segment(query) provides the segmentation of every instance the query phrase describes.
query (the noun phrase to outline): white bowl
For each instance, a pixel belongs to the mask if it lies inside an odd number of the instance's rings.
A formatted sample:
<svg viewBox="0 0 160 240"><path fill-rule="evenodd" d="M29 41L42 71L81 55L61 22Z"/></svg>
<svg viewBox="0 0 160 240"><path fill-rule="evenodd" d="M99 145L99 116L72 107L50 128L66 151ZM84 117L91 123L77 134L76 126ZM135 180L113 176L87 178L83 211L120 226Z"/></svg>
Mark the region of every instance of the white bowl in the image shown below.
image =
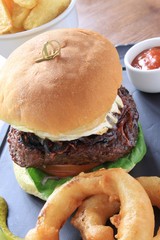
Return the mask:
<svg viewBox="0 0 160 240"><path fill-rule="evenodd" d="M154 47L160 47L160 37L156 37L158 38L153 38L142 41L136 44L128 50L124 58L124 61L126 68L127 73L130 80L136 88L144 92L152 93L156 93L160 92L160 68L151 70L142 70L131 66L131 64L133 60L138 54L147 49Z"/></svg>
<svg viewBox="0 0 160 240"><path fill-rule="evenodd" d="M12 34L8 34L0 35L0 55L7 57L9 56L11 52L23 43L33 37L43 32L48 31L53 29L62 28L74 28L78 27L78 17L77 13L76 6L75 7L76 0L71 0L71 2L67 9L61 14L57 17L51 21L38 27L31 30L29 30Z"/></svg>

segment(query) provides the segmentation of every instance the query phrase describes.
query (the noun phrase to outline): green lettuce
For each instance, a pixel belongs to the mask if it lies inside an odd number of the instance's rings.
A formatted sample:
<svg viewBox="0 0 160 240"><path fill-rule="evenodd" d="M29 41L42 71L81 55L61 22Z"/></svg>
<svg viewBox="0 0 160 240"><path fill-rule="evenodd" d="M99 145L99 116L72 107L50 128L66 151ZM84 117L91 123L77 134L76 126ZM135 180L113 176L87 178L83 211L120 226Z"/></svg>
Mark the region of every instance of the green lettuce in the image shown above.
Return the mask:
<svg viewBox="0 0 160 240"><path fill-rule="evenodd" d="M140 124L139 125L139 130L138 137L136 145L129 154L121 158L120 158L114 162L107 162L93 169L94 171L99 169L102 168L117 168L119 167L127 170L128 172L133 169L136 164L142 160L147 151L145 142L144 137L142 130L142 128Z"/></svg>
<svg viewBox="0 0 160 240"><path fill-rule="evenodd" d="M92 171L95 171L101 168L115 168L120 167L129 171L134 168L134 167L137 163L141 161L146 153L146 147L142 130L140 123L139 125L139 132L137 141L136 145L129 154L121 158L114 162L108 162L101 165L93 169ZM52 192L59 186L63 184L71 179L71 177L63 178L64 179L59 179L52 177L51 177L42 171L38 169L34 168L28 168L27 170L35 185L37 189L42 195L46 200Z"/></svg>

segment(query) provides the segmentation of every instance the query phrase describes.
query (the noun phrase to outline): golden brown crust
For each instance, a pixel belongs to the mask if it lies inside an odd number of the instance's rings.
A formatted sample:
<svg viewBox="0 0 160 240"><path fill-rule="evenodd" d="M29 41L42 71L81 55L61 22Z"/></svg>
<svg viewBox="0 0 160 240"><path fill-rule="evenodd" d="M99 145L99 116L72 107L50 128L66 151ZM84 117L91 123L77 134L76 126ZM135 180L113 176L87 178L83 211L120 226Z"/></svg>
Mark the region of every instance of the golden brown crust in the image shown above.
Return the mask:
<svg viewBox="0 0 160 240"><path fill-rule="evenodd" d="M152 205L158 207L160 210L160 177L155 176L151 176L147 177L143 176L142 177L138 177L137 179L143 187L147 193L151 201Z"/></svg>
<svg viewBox="0 0 160 240"><path fill-rule="evenodd" d="M108 240L112 240L116 239L114 237L113 230L110 226L106 226L106 223L108 219L116 213L120 212L119 211L120 204L118 200L116 199L111 200L111 199L108 195L104 194L100 194L98 195L94 195L84 200L71 220L71 222L75 228L77 228L80 232L83 240L87 240L91 239L102 240L106 239Z"/></svg>
<svg viewBox="0 0 160 240"><path fill-rule="evenodd" d="M123 169L113 168L114 169L102 170L86 174L83 173L73 178L68 182L56 189L50 196L39 214L36 227L28 232L24 240L45 240L43 239L52 240L59 240L59 230L73 212L81 205L83 200L94 195L104 194L108 195L112 198L116 197L120 202L120 208L119 217L120 221L115 239L122 240L133 240L137 239L146 240L151 240L154 232L154 215L151 203L147 194L139 182L129 175ZM145 232L141 230L145 228Z"/></svg>
<svg viewBox="0 0 160 240"><path fill-rule="evenodd" d="M117 89L121 83L121 68L117 52L111 43L102 36L91 31L76 29L65 29L61 30L56 30L44 33L26 42L11 54L0 74L0 90L0 118L13 125L22 126L33 131L39 131L48 133L54 135L58 135L61 133L66 133L82 127L86 130L95 120L99 118L97 124L102 121L102 116L110 110L111 106L115 99L117 94ZM38 63L34 63L37 58L41 57L41 53L44 43L50 40L57 40L61 46L61 54L50 61L45 61Z"/></svg>

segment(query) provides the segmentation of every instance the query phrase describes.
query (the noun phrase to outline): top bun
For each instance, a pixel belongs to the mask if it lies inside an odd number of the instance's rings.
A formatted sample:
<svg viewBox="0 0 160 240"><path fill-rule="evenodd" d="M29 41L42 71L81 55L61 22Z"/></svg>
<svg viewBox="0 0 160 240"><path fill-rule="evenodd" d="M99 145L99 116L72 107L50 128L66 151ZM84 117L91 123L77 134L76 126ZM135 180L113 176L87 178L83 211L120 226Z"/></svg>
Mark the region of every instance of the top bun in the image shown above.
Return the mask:
<svg viewBox="0 0 160 240"><path fill-rule="evenodd" d="M107 39L95 32L79 29L62 29L43 33L28 41L15 50L9 57L0 73L0 118L5 121L11 124L27 131L47 133L54 136L58 136L62 134L67 134L82 129L86 131L90 128L95 127L103 121L106 114L111 108L117 94L117 90L120 86L122 77L122 72L117 51L113 45ZM53 59L36 63L36 60L42 57L42 50L46 41L57 40L62 48L60 54Z"/></svg>

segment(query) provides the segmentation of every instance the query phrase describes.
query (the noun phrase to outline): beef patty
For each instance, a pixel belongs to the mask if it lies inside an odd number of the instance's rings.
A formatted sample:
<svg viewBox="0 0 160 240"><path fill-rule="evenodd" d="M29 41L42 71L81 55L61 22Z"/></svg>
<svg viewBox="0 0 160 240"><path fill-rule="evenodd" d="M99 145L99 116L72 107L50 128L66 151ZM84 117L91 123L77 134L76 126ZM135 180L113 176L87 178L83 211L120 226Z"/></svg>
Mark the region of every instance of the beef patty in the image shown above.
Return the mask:
<svg viewBox="0 0 160 240"><path fill-rule="evenodd" d="M85 137L70 141L61 141L53 142L48 139L42 139L32 133L30 133L19 131L11 127L8 137L9 149L10 153L12 157L13 161L22 167L40 167L46 165L57 165L72 164L79 165L93 163L97 163L101 164L107 161L114 161L123 156L129 153L136 143L138 134L138 118L139 116L133 98L125 88L121 87L118 91L118 94L121 98L123 102L124 106L121 110L121 114L118 117L118 121L116 125L111 129L102 135L93 135Z"/></svg>

